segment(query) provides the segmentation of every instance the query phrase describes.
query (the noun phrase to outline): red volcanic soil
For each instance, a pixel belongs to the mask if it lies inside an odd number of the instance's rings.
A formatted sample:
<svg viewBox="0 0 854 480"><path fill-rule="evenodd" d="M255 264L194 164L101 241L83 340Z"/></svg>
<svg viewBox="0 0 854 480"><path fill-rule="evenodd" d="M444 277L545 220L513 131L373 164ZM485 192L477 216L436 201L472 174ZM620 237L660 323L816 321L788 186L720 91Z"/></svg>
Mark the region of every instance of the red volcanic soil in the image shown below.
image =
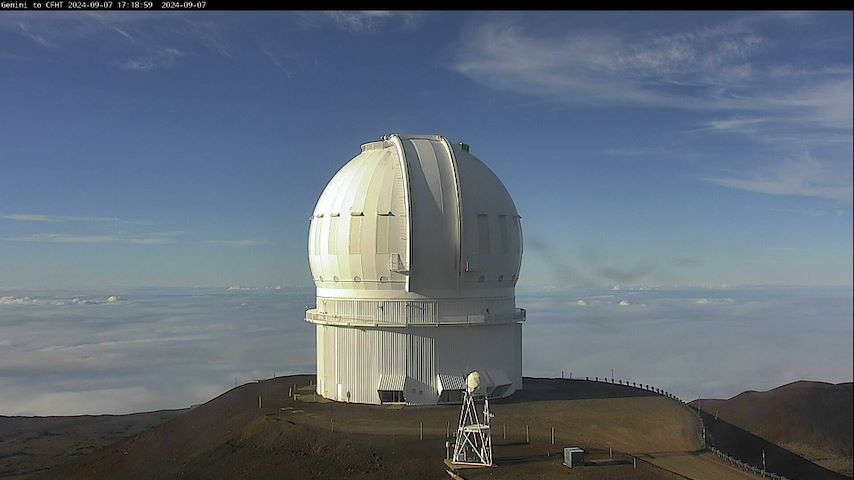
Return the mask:
<svg viewBox="0 0 854 480"><path fill-rule="evenodd" d="M748 391L726 400L718 399L703 399L699 401L700 408L710 414L710 422L714 422L715 415L721 420L738 427L812 461L826 468L852 476L852 447L854 441L854 396L851 383L832 384L823 382L799 381L764 392ZM690 404L697 407L696 400Z"/></svg>

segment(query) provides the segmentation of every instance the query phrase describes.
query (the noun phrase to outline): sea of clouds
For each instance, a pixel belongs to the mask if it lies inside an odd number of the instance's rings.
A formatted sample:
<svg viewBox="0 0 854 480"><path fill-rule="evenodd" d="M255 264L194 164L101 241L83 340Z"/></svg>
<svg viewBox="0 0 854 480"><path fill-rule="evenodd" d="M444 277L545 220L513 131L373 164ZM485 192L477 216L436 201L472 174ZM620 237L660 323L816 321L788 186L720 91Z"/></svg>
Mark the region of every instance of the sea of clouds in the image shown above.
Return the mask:
<svg viewBox="0 0 854 480"><path fill-rule="evenodd" d="M209 400L236 385L275 375L314 372L314 329L302 319L305 308L314 304L314 290L309 288L235 288L151 289L87 292L32 292L0 291L0 415L55 415L117 413L184 407ZM611 377L654 384L685 398L729 397L748 389L763 390L801 379L841 382L852 380L852 288L732 288L569 290L519 289L517 305L528 310L523 332L524 375L533 376Z"/></svg>

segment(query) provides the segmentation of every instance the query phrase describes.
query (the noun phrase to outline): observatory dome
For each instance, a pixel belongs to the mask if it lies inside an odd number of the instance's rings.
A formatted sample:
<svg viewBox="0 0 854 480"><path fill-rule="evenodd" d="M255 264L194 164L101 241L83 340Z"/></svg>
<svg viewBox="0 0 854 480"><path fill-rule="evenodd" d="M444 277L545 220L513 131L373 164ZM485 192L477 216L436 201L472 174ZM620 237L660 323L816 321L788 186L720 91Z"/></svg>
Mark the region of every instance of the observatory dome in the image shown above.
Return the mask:
<svg viewBox="0 0 854 480"><path fill-rule="evenodd" d="M448 298L489 296L513 292L521 266L522 240L518 212L504 185L490 169L470 153L467 144L451 144L445 137L433 135L390 135L379 141L363 144L360 153L340 169L321 194L311 218L309 233L310 268L319 295L330 297L405 297L422 296Z"/></svg>
<svg viewBox="0 0 854 480"><path fill-rule="evenodd" d="M521 388L521 327L526 311L515 306L515 288L522 260L522 236L519 214L505 186L488 167L472 155L464 143L453 144L440 135L390 135L362 145L360 153L343 166L325 187L310 218L308 248L310 269L317 288L317 306L306 311L306 321L317 325L317 393L339 401L418 404L460 401L468 372L479 370L486 393L499 398Z"/></svg>

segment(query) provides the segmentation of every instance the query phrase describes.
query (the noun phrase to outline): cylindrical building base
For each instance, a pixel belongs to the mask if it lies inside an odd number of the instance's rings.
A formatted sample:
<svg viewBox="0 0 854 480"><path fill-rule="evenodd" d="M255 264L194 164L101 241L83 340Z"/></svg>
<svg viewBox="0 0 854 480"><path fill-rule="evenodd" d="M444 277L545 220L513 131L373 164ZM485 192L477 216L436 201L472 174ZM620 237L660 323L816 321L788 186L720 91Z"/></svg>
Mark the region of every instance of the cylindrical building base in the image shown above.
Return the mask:
<svg viewBox="0 0 854 480"><path fill-rule="evenodd" d="M521 323L503 323L489 325L387 328L359 328L317 324L317 393L327 398L338 401L375 404L388 403L424 404L457 403L462 399L466 374L477 369L485 381L486 393L492 398L506 397L522 387L521 356Z"/></svg>

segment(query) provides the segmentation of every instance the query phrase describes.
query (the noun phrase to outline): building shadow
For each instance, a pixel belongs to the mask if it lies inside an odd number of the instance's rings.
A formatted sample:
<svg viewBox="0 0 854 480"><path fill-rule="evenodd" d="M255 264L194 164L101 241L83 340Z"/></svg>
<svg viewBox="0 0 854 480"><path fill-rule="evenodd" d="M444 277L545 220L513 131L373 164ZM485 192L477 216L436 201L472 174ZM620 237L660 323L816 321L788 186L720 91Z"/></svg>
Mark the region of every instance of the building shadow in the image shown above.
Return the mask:
<svg viewBox="0 0 854 480"><path fill-rule="evenodd" d="M523 389L506 398L493 400L496 403L507 404L538 401L563 400L602 399L615 398L644 397L657 396L661 394L627 384L611 383L589 380L541 378L523 377Z"/></svg>

